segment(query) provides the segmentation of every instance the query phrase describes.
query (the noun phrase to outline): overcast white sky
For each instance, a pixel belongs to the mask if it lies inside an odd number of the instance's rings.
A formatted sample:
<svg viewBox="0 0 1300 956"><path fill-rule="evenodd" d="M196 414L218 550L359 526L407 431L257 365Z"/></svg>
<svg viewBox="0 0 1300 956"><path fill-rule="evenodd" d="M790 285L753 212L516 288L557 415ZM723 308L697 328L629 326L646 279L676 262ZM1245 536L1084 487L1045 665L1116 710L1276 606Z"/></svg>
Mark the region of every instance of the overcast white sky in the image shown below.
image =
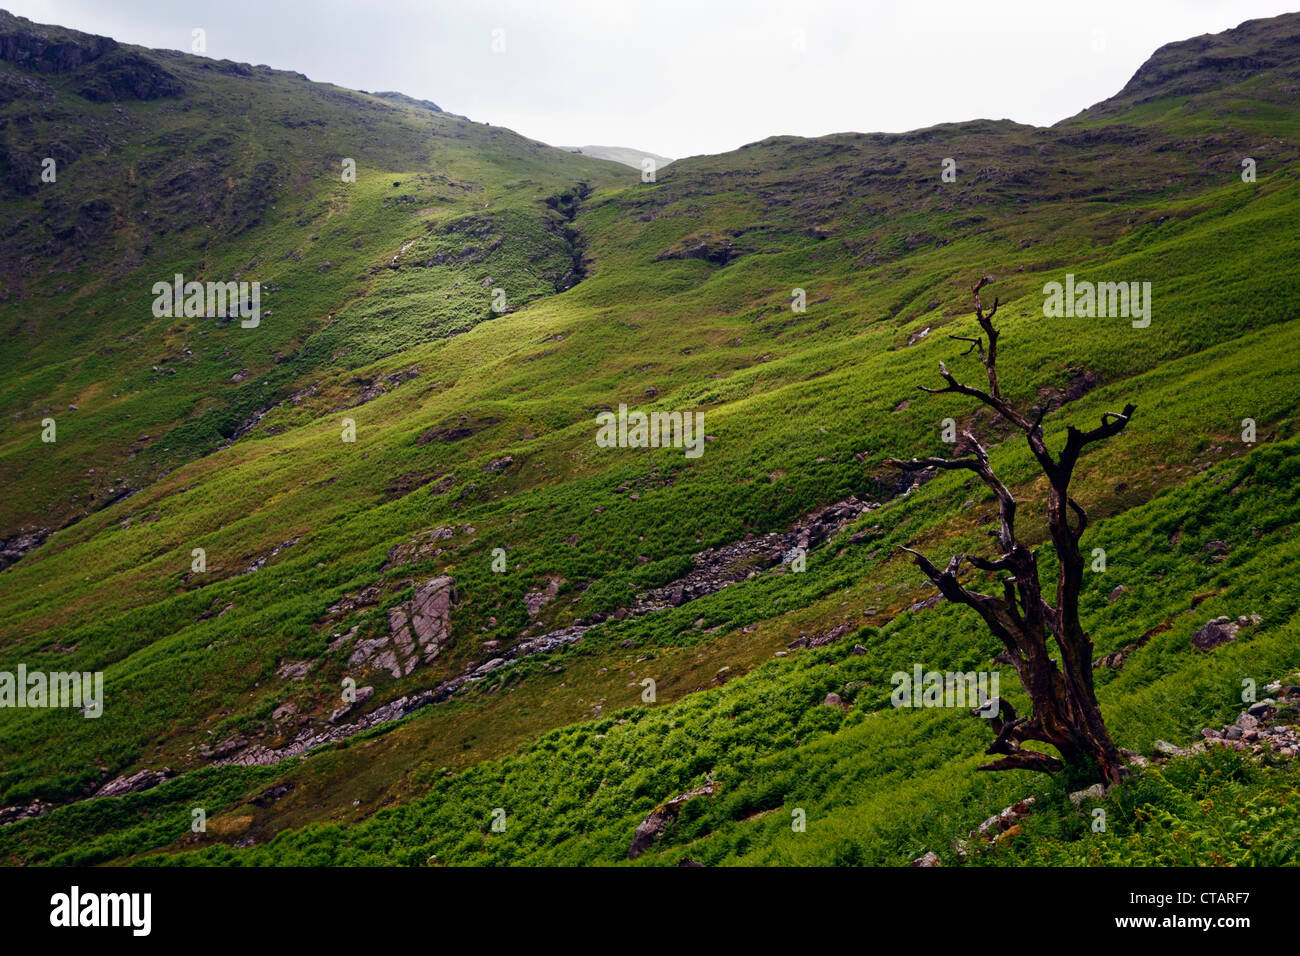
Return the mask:
<svg viewBox="0 0 1300 956"><path fill-rule="evenodd" d="M0 0L12 13L149 46L190 51L194 27L206 30L207 55L298 71L313 79L369 91L395 90L436 102L445 109L556 145L600 144L633 147L673 157L725 151L777 133L813 136L845 131L899 131L986 116L1047 126L1117 92L1155 47L1287 11L1287 3L1270 0L1093 0L1063 4L1049 0L893 0L341 0Z"/></svg>

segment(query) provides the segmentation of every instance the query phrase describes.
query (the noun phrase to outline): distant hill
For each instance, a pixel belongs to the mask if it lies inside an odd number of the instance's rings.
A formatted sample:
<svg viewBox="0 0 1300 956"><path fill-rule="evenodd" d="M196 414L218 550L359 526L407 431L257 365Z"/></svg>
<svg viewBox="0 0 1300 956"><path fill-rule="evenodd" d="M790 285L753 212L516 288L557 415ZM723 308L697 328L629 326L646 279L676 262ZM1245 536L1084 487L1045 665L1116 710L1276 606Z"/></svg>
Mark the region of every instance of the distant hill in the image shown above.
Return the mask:
<svg viewBox="0 0 1300 956"><path fill-rule="evenodd" d="M368 94L389 101L428 110L432 112L448 115L461 119L469 119L466 117L449 113L431 101L427 100L414 98L399 92L387 91ZM358 91L364 93L367 91Z"/></svg>
<svg viewBox="0 0 1300 956"><path fill-rule="evenodd" d="M645 158L655 159L656 169L662 169L675 160L656 154L631 148L593 145L586 145L579 147L562 147L568 151L584 155L616 162L635 168L640 169Z"/></svg>

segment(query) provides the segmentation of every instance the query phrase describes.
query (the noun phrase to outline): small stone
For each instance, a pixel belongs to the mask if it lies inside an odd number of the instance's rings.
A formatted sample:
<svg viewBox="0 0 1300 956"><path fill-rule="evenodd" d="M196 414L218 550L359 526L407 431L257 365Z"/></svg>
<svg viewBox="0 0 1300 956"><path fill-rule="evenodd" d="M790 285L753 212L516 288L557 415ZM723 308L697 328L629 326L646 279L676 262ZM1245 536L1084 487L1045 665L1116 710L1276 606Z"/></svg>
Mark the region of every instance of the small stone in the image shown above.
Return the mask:
<svg viewBox="0 0 1300 956"><path fill-rule="evenodd" d="M1075 806L1081 805L1085 800L1092 799L1099 800L1104 798L1106 794L1106 789L1104 785L1099 782L1085 789L1070 794L1069 798Z"/></svg>

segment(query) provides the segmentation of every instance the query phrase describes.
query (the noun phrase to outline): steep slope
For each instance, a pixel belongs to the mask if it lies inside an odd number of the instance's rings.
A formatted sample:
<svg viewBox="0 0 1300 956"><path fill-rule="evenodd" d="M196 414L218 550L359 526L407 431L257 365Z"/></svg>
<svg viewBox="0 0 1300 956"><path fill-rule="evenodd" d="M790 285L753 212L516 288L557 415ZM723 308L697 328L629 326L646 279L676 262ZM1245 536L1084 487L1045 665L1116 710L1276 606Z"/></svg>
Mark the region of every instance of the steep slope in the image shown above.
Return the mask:
<svg viewBox="0 0 1300 956"><path fill-rule="evenodd" d="M155 476L228 442L258 414L304 387L303 375L331 367L343 373L412 342L457 333L492 315L493 289L504 288L506 310L575 282L575 249L564 218L546 202L625 174L612 164L586 159L401 98L370 96L308 81L300 75L123 45L2 14L0 20L0 72L5 91L0 143L6 223L0 242L0 330L15 346L4 353L1 401L10 413L0 447L0 476L21 493L0 504L0 538L47 533L147 485ZM198 282L261 281L263 323L251 330L224 319L204 323L155 317L153 286L179 273ZM417 322L386 319L411 295L430 303ZM37 454L44 417L55 417L59 454ZM124 64L151 81L118 82ZM45 157L53 161L53 182L43 180ZM349 334L359 320L368 326L364 335Z"/></svg>
<svg viewBox="0 0 1300 956"><path fill-rule="evenodd" d="M1295 256L1299 115L1285 93L1295 66L1292 16L1241 30L1260 39L1259 68L1219 77L1217 62L1184 68L1176 90L1043 129L983 120L900 134L776 137L721 156L679 160L647 184L635 173L412 105L177 55L127 51L173 76L181 90L126 103L120 153L75 155L48 196L42 189L4 198L23 235L43 235L102 193L119 224L88 248L50 234L58 267L27 261L0 325L20 345L6 354L0 469L12 489L0 527L44 541L0 573L4 659L39 669L105 670L106 712L97 721L56 710L0 712L2 802L35 817L0 828L0 852L12 860L111 860L160 848L253 843L309 822L249 858L261 862L614 862L649 809L716 776L726 797L688 810L660 857L799 862L905 862L1014 799L1031 781L973 774L984 731L959 715L885 711L889 674L918 660L943 670L979 666L996 649L954 608L906 610L930 595L892 547L978 548L990 503L953 477L906 490L880 460L939 448L939 422L971 411L950 397L916 398L940 359L962 363L948 333L968 334L969 279L992 269L1005 316L1004 380L1015 400L1063 402L1047 419L1050 438L1131 398L1140 412L1123 437L1087 457L1079 481L1112 564L1088 596L1087 618L1102 652L1117 650L1212 591L1102 689L1121 744L1140 751L1231 715L1243 676L1270 681L1296 662L1295 593L1264 582L1291 562L1296 293L1288 269ZM117 122L79 90L108 51L55 74L7 57L6 90L47 82L54 100L8 102L7 155L37 141L16 131L48 121L47 140ZM158 276L229 277L251 269L267 284L262 325L152 318L149 292ZM598 447L594 417L619 406L705 413L705 454ZM1081 279L1153 282L1153 321L1043 318L1042 285L1069 272ZM215 135L239 144L240 167L198 173L157 227L158 159ZM1185 642L1202 615L1261 613L1259 633L1207 658ZM1030 493L1035 472L1023 448L1007 442L994 461L1018 489ZM148 784L175 772L181 778L130 796L77 801L117 777ZM825 823L815 839L785 847L794 806ZM274 201L246 207L260 161L276 164ZM773 545L807 532L807 571L793 572ZM303 761L248 767L306 741L337 741ZM484 832L496 806L523 823L508 840ZM347 708L338 691L347 678L374 694ZM191 806L208 808L209 833L189 834ZM108 50L102 42L46 30L60 44ZM1283 793L1295 771L1282 769L1259 786ZM39 421L59 419L58 443L41 443ZM1224 540L1234 558L1220 566L1203 547ZM178 167L201 169L210 152L196 145ZM1259 447L1240 442L1244 417L1258 422ZM357 157L357 183L337 179L343 157ZM830 689L854 704L848 712L820 706ZM803 517L856 496L835 519ZM1241 181L1241 158L1258 160L1258 182ZM231 184L219 204L207 182Z"/></svg>

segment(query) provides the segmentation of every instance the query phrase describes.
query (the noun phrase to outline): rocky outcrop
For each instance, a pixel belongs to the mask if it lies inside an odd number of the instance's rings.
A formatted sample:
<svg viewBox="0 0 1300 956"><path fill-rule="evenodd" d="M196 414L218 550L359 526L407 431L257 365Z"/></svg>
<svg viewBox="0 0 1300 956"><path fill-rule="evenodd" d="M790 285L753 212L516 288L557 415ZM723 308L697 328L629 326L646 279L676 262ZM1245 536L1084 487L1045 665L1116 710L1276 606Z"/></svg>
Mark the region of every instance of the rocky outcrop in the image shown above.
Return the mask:
<svg viewBox="0 0 1300 956"><path fill-rule="evenodd" d="M22 68L45 73L68 73L89 65L119 48L118 43L108 37L74 33L56 29L57 33L66 36L55 37L31 21L0 12L0 59Z"/></svg>
<svg viewBox="0 0 1300 956"><path fill-rule="evenodd" d="M376 605L383 594L377 585L371 585L355 593L345 595L329 608L327 613L329 617L334 617L352 613L362 608Z"/></svg>
<svg viewBox="0 0 1300 956"><path fill-rule="evenodd" d="M1221 645L1235 640L1241 630L1262 623L1262 618L1258 615L1238 617L1235 621L1229 617L1223 616L1212 619L1194 633L1191 638L1191 645L1196 648L1208 652Z"/></svg>
<svg viewBox="0 0 1300 956"><path fill-rule="evenodd" d="M56 808L59 804L46 803L38 799L29 804L8 806L0 809L0 826L39 816Z"/></svg>
<svg viewBox="0 0 1300 956"><path fill-rule="evenodd" d="M185 88L178 78L144 55L131 50L118 50L104 57L96 63L78 89L79 96L97 102L108 102L116 100L150 100L181 95Z"/></svg>
<svg viewBox="0 0 1300 956"><path fill-rule="evenodd" d="M700 259L716 265L725 265L750 251L736 247L732 236L707 233L702 235L687 237L668 249L657 255L653 261Z"/></svg>
<svg viewBox="0 0 1300 956"><path fill-rule="evenodd" d="M402 697L381 706L351 722L319 730L305 729L285 746L273 748L260 744L253 744L213 762L216 765L264 766L304 755L315 748L340 741L369 729L400 719L421 708L448 699L465 682L465 678L457 678L433 689Z"/></svg>
<svg viewBox="0 0 1300 956"><path fill-rule="evenodd" d="M107 797L120 796L141 791L155 787L177 775L167 767L158 771L142 770L132 775L125 775L117 777L100 787L92 796L96 797Z"/></svg>
<svg viewBox="0 0 1300 956"><path fill-rule="evenodd" d="M549 577L545 588L531 591L525 594L523 601L526 612L530 620L535 619L543 607L555 598L561 585L565 583L563 578Z"/></svg>
<svg viewBox="0 0 1300 956"><path fill-rule="evenodd" d="M373 687L358 688L356 703L342 707L331 715L332 726L321 730L304 729L287 745L277 748L256 744L245 746L246 742L241 740L239 750L224 751L214 762L218 764L267 765L302 755L315 748L340 741L361 732L405 717L421 708L446 701L466 686L472 685L513 660L539 653L546 653L577 642L587 628L580 625L561 629L521 643L483 664L470 663L462 675L442 682L433 688L389 702L349 723L337 722L373 695Z"/></svg>
<svg viewBox="0 0 1300 956"><path fill-rule="evenodd" d="M278 555L284 550L296 544L301 539L296 536L283 542L265 554L257 557L246 566L244 570L239 573L242 575L256 572L266 565L270 560Z"/></svg>
<svg viewBox="0 0 1300 956"><path fill-rule="evenodd" d="M637 598L630 610L630 614L641 614L677 606L715 592L733 583L754 577L762 571L792 562L801 551L806 552L836 534L861 515L880 506L852 497L811 512L787 531L755 536L724 546L704 550L694 556L695 568L677 580L649 591Z"/></svg>
<svg viewBox="0 0 1300 956"><path fill-rule="evenodd" d="M521 642L505 653L508 658L515 659L542 653L547 653L578 642L588 627L583 625L572 625Z"/></svg>
<svg viewBox="0 0 1300 956"><path fill-rule="evenodd" d="M422 662L427 663L436 658L451 641L450 613L455 583L450 576L440 576L417 586L412 599L388 610L389 633L359 642L349 658L349 666L387 669L395 679L408 675Z"/></svg>
<svg viewBox="0 0 1300 956"><path fill-rule="evenodd" d="M111 38L40 25L0 10L0 59L21 69L43 74L74 74L79 81L78 95L97 102L129 99L146 100L178 95L185 90L178 78L140 51L123 47Z"/></svg>
<svg viewBox="0 0 1300 956"><path fill-rule="evenodd" d="M340 723L356 706L342 707L331 715L332 726L317 730L305 727L289 744L276 748L240 741L240 747L211 754L218 763L271 764L401 718L420 708L447 700L464 688L488 677L518 659L553 652L579 642L590 625L575 624L525 638L487 660L468 664L464 673L427 690L392 701L349 723ZM408 675L422 662L433 660L451 641L450 611L455 581L444 575L418 586L412 599L389 610L389 633L358 642L349 657L350 666L386 669L396 678ZM732 581L754 576L751 568L740 573L733 564L756 555L766 555L772 567L786 561L794 548L808 549L823 542L876 505L853 497L810 513L788 531L747 539L727 548L711 549L696 558L697 569L680 582L683 600L715 591ZM437 544L456 533L451 527L428 530L390 551L386 568L424 559L438 550ZM329 609L332 618L377 603L381 593L375 585L341 599ZM528 593L524 604L533 617L557 594L564 579L550 578L545 588ZM636 613L647 613L677 605L662 599L664 588L638 599ZM840 625L799 645L817 647L841 638L851 626ZM332 641L330 650L340 649L355 637L356 627ZM472 534L474 529L466 525L462 532Z"/></svg>
<svg viewBox="0 0 1300 956"><path fill-rule="evenodd" d="M1030 811L1037 798L1030 796L990 817L969 833L967 839L954 842L953 847L958 856L965 856L982 845L990 845L1021 832L1017 822Z"/></svg>
<svg viewBox="0 0 1300 956"><path fill-rule="evenodd" d="M450 443L459 442L501 422L501 417L476 411L468 411L444 419L428 429L416 438L416 444L422 446L431 442Z"/></svg>
<svg viewBox="0 0 1300 956"><path fill-rule="evenodd" d="M628 851L628 859L636 859L658 840L670 822L676 818L682 806L691 800L704 796L712 796L719 790L720 784L709 782L702 786L672 798L654 809L637 828Z"/></svg>
<svg viewBox="0 0 1300 956"><path fill-rule="evenodd" d="M330 724L336 724L356 707L363 705L373 697L375 689L371 686L356 688L354 699L345 703L331 713L329 720Z"/></svg>
<svg viewBox="0 0 1300 956"><path fill-rule="evenodd" d="M1094 389L1098 383L1097 376L1092 371L1079 367L1074 367L1068 370L1069 379L1065 387L1044 387L1039 389L1037 402L1031 411L1046 409L1047 413L1057 411L1065 404L1075 401Z"/></svg>
<svg viewBox="0 0 1300 956"><path fill-rule="evenodd" d="M416 365L403 370L374 378L356 377L349 384L359 387L359 391L355 398L333 410L339 411L368 403L405 383L418 377L420 370Z"/></svg>
<svg viewBox="0 0 1300 956"><path fill-rule="evenodd" d="M213 744L205 744L198 747L198 755L204 759L219 760L248 746L248 740L238 734L233 734Z"/></svg>
<svg viewBox="0 0 1300 956"><path fill-rule="evenodd" d="M821 647L837 641L854 629L854 625L849 622L845 622L831 628L824 632L812 635L804 634L787 645L788 649L809 649Z"/></svg>
<svg viewBox="0 0 1300 956"><path fill-rule="evenodd" d="M276 672L278 678L289 680L301 680L317 666L317 660L288 660L281 663Z"/></svg>
<svg viewBox="0 0 1300 956"><path fill-rule="evenodd" d="M50 534L49 529L37 529L33 531L18 534L0 541L0 570L2 570L20 559L27 553L42 544Z"/></svg>
<svg viewBox="0 0 1300 956"><path fill-rule="evenodd" d="M1300 755L1300 685L1287 685L1277 682L1266 687L1265 692L1274 695L1252 704L1240 714L1234 723L1220 729L1206 728L1202 730L1203 744L1193 745L1193 749L1216 745L1261 756L1267 753L1286 759L1292 759Z"/></svg>

